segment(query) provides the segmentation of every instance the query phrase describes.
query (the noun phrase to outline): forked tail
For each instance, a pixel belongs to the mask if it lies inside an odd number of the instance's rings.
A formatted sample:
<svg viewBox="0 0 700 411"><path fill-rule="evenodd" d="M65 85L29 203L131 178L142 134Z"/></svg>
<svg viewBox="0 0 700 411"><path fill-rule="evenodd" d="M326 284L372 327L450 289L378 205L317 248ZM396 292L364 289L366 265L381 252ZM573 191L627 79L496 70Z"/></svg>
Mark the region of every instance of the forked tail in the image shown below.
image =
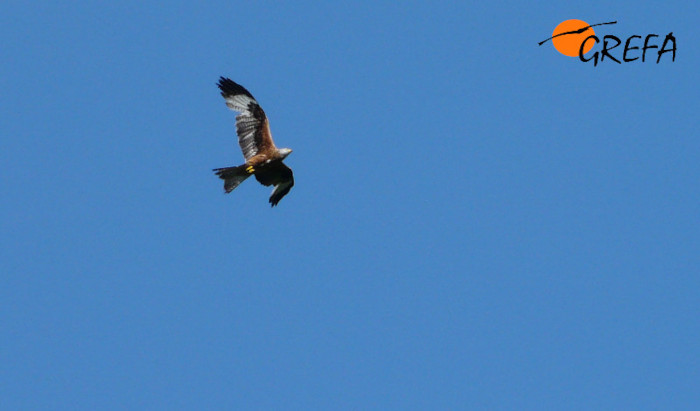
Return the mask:
<svg viewBox="0 0 700 411"><path fill-rule="evenodd" d="M251 175L246 170L246 165L244 165L233 167L218 168L213 170L218 177L224 180L224 188L226 193L229 193L233 190L244 181Z"/></svg>

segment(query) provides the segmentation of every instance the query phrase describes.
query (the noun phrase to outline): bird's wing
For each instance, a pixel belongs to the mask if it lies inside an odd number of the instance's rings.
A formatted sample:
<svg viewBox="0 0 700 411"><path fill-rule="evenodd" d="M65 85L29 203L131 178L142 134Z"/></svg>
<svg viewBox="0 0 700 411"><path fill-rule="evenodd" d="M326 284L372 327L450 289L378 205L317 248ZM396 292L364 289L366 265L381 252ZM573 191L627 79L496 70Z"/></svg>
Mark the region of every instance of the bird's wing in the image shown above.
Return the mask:
<svg viewBox="0 0 700 411"><path fill-rule="evenodd" d="M240 112L236 118L236 126L239 143L246 161L247 160L259 153L270 150L275 151L276 149L271 134L268 120L263 110L252 95L244 87L225 77L221 77L218 83L219 87L228 107L235 111Z"/></svg>
<svg viewBox="0 0 700 411"><path fill-rule="evenodd" d="M294 184L293 171L280 161L275 161L255 171L255 178L262 184L266 186L274 185L273 191L269 199L269 201L273 207L278 204L281 199L290 191Z"/></svg>

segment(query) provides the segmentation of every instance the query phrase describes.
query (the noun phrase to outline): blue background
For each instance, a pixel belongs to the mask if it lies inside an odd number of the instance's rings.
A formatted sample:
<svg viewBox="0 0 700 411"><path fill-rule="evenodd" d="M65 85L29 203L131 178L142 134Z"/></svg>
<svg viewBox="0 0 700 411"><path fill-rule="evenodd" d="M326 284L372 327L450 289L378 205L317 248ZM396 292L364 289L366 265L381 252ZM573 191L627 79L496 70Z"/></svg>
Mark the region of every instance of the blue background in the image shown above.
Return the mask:
<svg viewBox="0 0 700 411"><path fill-rule="evenodd" d="M0 409L410 408L593 409L689 408L700 401L700 249L699 242L698 41L697 6L689 1L556 4L549 2L255 2L4 2L0 8L0 156L1 166ZM242 163L233 120L214 83L223 74L248 87L267 112L277 145L295 149L285 162L295 171L296 187L274 210L266 203L270 190L250 180L227 196L210 169ZM618 25L596 28L599 35L629 36L674 33L679 47L675 63L667 53L657 66L653 49L650 62L586 64L555 52L550 42L538 47L559 22L573 17L593 24L617 19Z"/></svg>

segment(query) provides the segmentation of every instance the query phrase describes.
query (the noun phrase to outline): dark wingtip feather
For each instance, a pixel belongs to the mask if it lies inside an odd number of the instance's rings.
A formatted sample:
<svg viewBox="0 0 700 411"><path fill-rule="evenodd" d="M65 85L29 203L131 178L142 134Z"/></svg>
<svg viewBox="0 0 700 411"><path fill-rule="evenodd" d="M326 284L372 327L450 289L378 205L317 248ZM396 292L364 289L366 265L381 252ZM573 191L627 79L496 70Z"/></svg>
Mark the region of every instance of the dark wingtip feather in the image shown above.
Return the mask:
<svg viewBox="0 0 700 411"><path fill-rule="evenodd" d="M242 86L228 78L221 76L217 85L221 91L221 94L223 97L232 96L243 94L248 96L253 99L255 99L250 92Z"/></svg>
<svg viewBox="0 0 700 411"><path fill-rule="evenodd" d="M292 184L280 192L274 194L269 198L269 202L270 202L272 207L276 206L281 200L284 197L289 193L293 184Z"/></svg>

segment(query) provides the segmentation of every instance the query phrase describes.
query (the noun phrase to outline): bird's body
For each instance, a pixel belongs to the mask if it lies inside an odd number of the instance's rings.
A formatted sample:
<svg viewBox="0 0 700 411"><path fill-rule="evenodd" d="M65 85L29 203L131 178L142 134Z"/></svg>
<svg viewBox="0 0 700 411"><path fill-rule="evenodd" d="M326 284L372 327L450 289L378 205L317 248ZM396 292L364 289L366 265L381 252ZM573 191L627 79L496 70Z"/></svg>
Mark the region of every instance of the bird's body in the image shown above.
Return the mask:
<svg viewBox="0 0 700 411"><path fill-rule="evenodd" d="M227 106L231 109L240 113L236 118L236 126L239 143L245 159L245 164L238 166L214 169L215 173L224 181L224 188L226 193L230 192L253 174L261 184L267 186L273 185L274 189L269 200L273 208L290 191L294 183L292 170L282 162L293 150L286 148L278 149L273 142L267 117L262 109L254 98L245 88L229 79L221 77L218 84Z"/></svg>

